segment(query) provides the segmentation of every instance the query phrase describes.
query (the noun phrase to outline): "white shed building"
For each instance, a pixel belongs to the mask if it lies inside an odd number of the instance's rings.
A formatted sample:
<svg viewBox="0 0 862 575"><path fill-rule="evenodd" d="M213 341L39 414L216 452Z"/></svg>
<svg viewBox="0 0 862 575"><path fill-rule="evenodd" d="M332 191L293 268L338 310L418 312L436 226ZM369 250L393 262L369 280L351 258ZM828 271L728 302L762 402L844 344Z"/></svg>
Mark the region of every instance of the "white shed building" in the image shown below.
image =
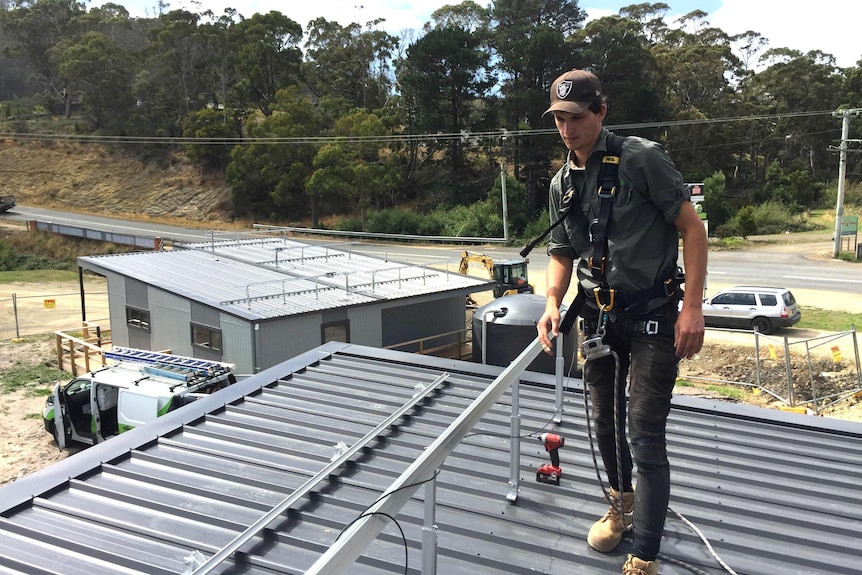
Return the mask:
<svg viewBox="0 0 862 575"><path fill-rule="evenodd" d="M176 246L173 251L149 252L78 257L79 267L106 277L113 344L155 350L169 350L175 354L234 363L239 373L255 373L332 340L381 348L437 335L438 339L425 342L426 347L454 343L465 329L465 295L492 289L492 282L427 266L385 260L324 245L315 245L284 238L261 237Z"/></svg>

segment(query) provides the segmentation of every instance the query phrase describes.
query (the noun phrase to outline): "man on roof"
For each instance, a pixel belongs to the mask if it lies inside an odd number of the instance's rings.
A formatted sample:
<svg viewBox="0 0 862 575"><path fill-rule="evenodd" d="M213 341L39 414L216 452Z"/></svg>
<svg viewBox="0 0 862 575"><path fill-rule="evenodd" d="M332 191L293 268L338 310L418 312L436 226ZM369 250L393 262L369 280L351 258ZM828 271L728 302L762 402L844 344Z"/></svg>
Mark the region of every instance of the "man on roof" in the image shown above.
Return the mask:
<svg viewBox="0 0 862 575"><path fill-rule="evenodd" d="M552 222L565 214L562 224L553 229L548 248L546 311L537 324L538 337L550 354L552 338L558 336L561 322L560 306L573 278L585 301L582 309L585 361L583 377L591 397L597 442L610 486L610 509L590 530L586 541L593 549L606 553L617 547L626 531L633 531L632 549L622 568L623 575L657 575L659 553L670 493L670 471L664 435L680 358L690 358L702 348L705 329L701 307L707 258L707 241L704 226L690 201L689 190L662 145L639 137L618 138L602 126L608 109L599 79L588 71L575 69L561 74L551 86L549 109L567 151L567 160L552 180L548 201ZM684 276L678 265L680 235L683 243ZM683 280L687 286L683 297L680 287ZM633 462L637 468L636 483L633 477Z"/></svg>

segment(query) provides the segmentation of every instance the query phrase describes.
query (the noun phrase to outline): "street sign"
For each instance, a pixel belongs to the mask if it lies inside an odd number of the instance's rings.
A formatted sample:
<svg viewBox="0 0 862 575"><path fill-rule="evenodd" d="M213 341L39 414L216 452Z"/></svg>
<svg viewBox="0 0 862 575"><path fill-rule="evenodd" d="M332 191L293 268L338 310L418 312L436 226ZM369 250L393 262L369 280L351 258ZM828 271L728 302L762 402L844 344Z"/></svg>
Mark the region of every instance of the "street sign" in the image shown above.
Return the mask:
<svg viewBox="0 0 862 575"><path fill-rule="evenodd" d="M852 236L857 234L858 224L858 216L852 215L846 215L842 216L841 229L841 236Z"/></svg>

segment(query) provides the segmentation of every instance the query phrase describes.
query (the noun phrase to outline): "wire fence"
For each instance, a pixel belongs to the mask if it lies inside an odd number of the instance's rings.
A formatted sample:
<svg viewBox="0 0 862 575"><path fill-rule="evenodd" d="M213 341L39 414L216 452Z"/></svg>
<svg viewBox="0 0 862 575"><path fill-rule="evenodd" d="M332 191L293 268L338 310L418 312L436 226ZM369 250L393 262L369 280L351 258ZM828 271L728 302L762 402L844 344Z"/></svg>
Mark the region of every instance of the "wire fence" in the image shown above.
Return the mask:
<svg viewBox="0 0 862 575"><path fill-rule="evenodd" d="M13 292L10 297L0 298L0 340L5 340L36 335L50 334L60 330L79 329L84 319L93 322L98 322L108 326L110 322L109 316L108 295L106 291L87 291L83 304L80 292L31 295L21 295Z"/></svg>
<svg viewBox="0 0 862 575"><path fill-rule="evenodd" d="M704 377L685 375L685 379L737 385L755 388L791 408L816 414L846 400L862 398L862 373L856 326L847 331L827 334L809 338L793 339L787 336L766 336L755 331L751 331L753 352L739 363L727 366L726 378L719 374Z"/></svg>

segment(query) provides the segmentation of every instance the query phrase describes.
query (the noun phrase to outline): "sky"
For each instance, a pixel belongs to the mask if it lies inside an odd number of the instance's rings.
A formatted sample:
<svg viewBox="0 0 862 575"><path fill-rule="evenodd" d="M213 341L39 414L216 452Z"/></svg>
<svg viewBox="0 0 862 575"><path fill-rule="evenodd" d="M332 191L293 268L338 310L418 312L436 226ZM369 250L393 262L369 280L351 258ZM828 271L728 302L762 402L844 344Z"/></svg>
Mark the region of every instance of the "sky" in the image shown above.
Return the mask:
<svg viewBox="0 0 862 575"><path fill-rule="evenodd" d="M709 23L731 35L753 30L768 39L770 48L790 48L805 52L817 50L833 55L839 67L853 67L862 57L862 43L858 42L859 24L862 20L862 2L855 0L821 0L814 2L798 0L662 0L671 7L666 20L670 24L675 18L695 10L707 11ZM448 4L458 4L461 0L315 0L167 0L169 10L184 8L198 13L208 9L220 15L226 7L231 7L244 16L278 10L305 28L308 22L319 17L345 25L354 22L365 22L385 17L384 29L395 35L406 29L420 30L434 10ZM618 13L621 7L639 3L635 0L580 0L579 5L591 19ZM113 0L124 7L134 16L154 15L159 0ZM479 5L486 5L489 0L476 0ZM94 5L103 4L97 0Z"/></svg>

